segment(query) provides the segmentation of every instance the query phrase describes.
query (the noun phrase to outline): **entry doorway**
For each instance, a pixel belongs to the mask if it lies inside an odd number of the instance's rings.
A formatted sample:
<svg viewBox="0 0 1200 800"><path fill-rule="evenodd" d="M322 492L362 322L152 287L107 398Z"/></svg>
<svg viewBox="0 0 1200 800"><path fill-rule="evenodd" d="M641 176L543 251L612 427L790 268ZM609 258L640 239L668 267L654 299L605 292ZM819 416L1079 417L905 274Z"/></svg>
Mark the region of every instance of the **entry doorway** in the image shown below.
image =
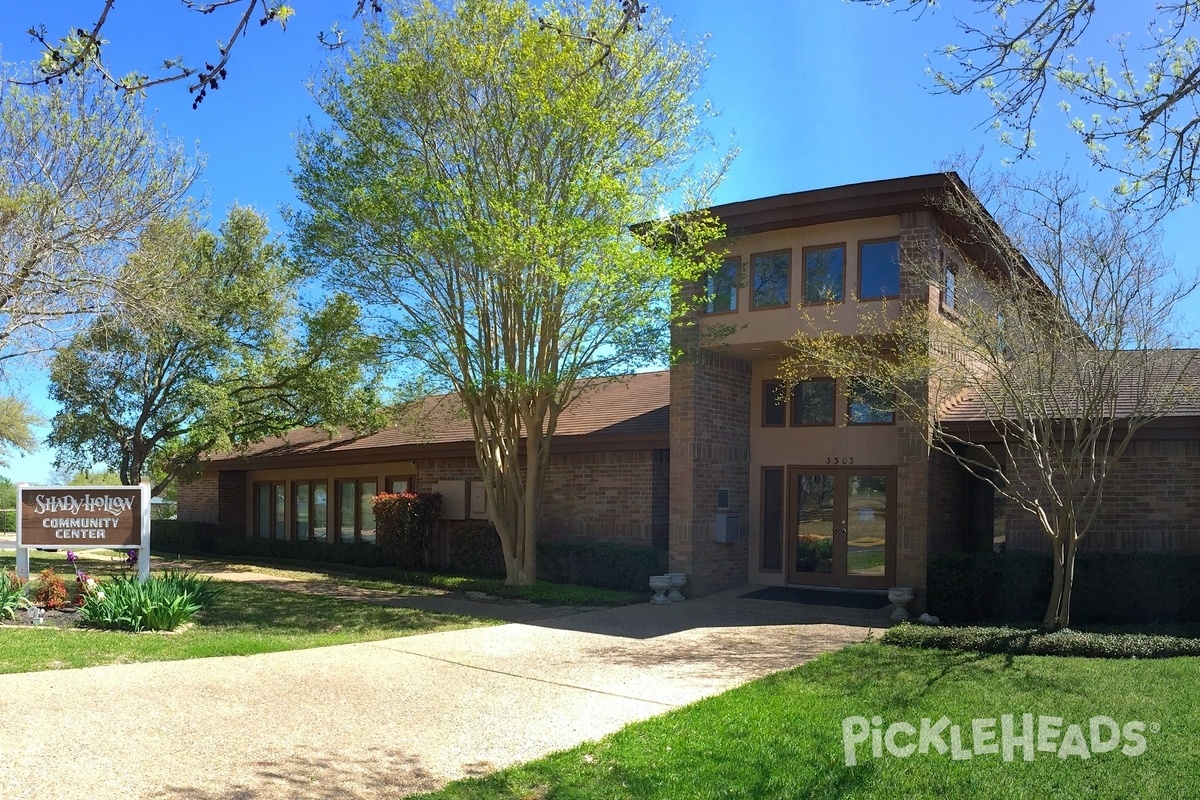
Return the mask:
<svg viewBox="0 0 1200 800"><path fill-rule="evenodd" d="M787 519L790 523L785 562L788 583L856 588L886 589L895 584L895 519L896 469L892 467L791 467L788 474Z"/></svg>

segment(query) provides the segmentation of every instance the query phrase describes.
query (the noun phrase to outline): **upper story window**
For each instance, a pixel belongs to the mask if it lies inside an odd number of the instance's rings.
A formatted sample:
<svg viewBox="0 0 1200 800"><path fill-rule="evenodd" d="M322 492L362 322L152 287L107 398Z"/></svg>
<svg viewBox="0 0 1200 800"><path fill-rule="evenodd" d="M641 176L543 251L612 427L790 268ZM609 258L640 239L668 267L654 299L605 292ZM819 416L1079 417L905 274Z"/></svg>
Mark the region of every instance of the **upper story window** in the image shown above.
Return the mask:
<svg viewBox="0 0 1200 800"><path fill-rule="evenodd" d="M719 267L705 276L706 313L722 313L736 311L740 264L740 259L735 257L725 259Z"/></svg>
<svg viewBox="0 0 1200 800"><path fill-rule="evenodd" d="M845 245L834 245L808 248L804 249L803 302L807 304L834 303L842 302L844 298L845 274Z"/></svg>
<svg viewBox="0 0 1200 800"><path fill-rule="evenodd" d="M796 426L829 426L834 424L835 380L827 378L819 378L800 381L793 388L791 394L791 425Z"/></svg>
<svg viewBox="0 0 1200 800"><path fill-rule="evenodd" d="M859 300L894 298L899 296L900 282L899 241L895 239L883 241L865 241L859 243Z"/></svg>
<svg viewBox="0 0 1200 800"><path fill-rule="evenodd" d="M956 306L957 265L950 263L945 267L944 284L942 295L942 308L949 310L954 310Z"/></svg>
<svg viewBox="0 0 1200 800"><path fill-rule="evenodd" d="M782 250L773 252L756 254L751 257L751 305L753 309L788 306L791 265L791 250Z"/></svg>
<svg viewBox="0 0 1200 800"><path fill-rule="evenodd" d="M875 391L863 382L858 380L849 380L847 384L848 406L847 423L851 425L878 425L895 424L895 404L892 397Z"/></svg>
<svg viewBox="0 0 1200 800"><path fill-rule="evenodd" d="M768 380L763 382L762 413L762 427L783 427L786 423L786 402L782 392L782 382L778 380Z"/></svg>

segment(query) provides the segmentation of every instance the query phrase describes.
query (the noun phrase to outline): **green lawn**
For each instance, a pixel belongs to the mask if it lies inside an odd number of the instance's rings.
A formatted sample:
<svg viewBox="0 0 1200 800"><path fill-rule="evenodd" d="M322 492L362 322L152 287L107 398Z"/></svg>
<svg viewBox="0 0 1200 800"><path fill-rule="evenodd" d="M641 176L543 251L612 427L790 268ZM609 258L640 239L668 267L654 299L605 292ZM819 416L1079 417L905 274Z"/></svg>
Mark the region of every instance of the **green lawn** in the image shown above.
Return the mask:
<svg viewBox="0 0 1200 800"><path fill-rule="evenodd" d="M1200 659L1140 661L990 656L893 648L875 643L855 646L661 717L631 726L607 738L484 778L458 782L431 796L440 800L511 798L610 799L785 798L1182 798L1194 795L1200 760ZM1091 717L1105 715L1121 725L1135 721L1147 724L1145 753L1132 757L1117 751L1059 758L1055 752L1036 752L1033 762L1025 762L1018 748L1011 763L998 754L981 754L964 761L936 753L873 757L869 740L855 749L858 765L847 767L842 726L845 718L880 716L884 728L898 721L919 727L923 717L935 724L943 715L962 728L962 744L970 749L972 720L1016 715L1018 730L1024 713L1080 724L1086 738ZM1060 732L1052 741L1058 745L1071 736ZM940 737L949 748L952 735L947 731Z"/></svg>
<svg viewBox="0 0 1200 800"><path fill-rule="evenodd" d="M488 620L409 609L385 607L232 583L221 583L225 591L210 608L200 614L194 626L173 634L149 633L133 634L101 630L0 627L0 673L21 672L111 664L249 654L325 646L489 624Z"/></svg>

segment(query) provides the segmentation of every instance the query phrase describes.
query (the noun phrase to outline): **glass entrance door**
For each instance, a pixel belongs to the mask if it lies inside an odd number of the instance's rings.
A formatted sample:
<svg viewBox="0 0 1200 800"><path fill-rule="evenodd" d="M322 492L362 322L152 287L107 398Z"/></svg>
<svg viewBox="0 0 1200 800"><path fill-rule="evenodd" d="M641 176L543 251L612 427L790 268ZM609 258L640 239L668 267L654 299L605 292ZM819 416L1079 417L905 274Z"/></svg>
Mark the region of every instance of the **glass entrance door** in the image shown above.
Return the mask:
<svg viewBox="0 0 1200 800"><path fill-rule="evenodd" d="M895 528L894 490L895 468L853 468L819 469L791 468L789 478L788 517L792 522L787 561L788 583L844 586L848 588L888 588L894 576Z"/></svg>

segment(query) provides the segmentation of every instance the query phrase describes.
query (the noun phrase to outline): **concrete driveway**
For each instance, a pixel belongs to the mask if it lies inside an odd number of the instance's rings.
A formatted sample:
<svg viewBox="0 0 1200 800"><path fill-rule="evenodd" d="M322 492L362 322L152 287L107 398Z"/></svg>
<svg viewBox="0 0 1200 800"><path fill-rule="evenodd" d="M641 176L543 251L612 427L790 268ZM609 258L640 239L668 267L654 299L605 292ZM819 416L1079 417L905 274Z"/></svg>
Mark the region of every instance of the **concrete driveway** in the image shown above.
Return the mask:
<svg viewBox="0 0 1200 800"><path fill-rule="evenodd" d="M7 720L0 742L0 796L10 800L154 798L387 798L437 788L452 779L481 774L575 745L865 638L868 629L886 627L886 612L861 612L737 598L749 587L669 606L636 605L503 625L301 651L0 676Z"/></svg>

